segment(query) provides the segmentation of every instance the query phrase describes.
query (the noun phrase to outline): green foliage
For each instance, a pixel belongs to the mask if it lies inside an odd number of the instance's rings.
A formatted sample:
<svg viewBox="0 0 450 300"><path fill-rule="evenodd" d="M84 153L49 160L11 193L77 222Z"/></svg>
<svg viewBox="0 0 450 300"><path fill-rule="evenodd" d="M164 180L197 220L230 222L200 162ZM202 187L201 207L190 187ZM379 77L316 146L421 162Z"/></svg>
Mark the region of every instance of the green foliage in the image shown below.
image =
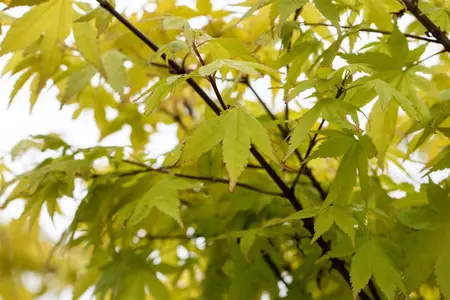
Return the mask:
<svg viewBox="0 0 450 300"><path fill-rule="evenodd" d="M0 226L0 299L43 299L70 286L75 300L92 291L96 299L259 299L266 294L272 299L450 299L450 185L447 177L450 166L450 43L448 39L450 6L446 1L415 1L335 0L285 0L245 1L237 5L248 8L244 14L233 13L234 7L219 9L209 0L197 0L194 6L184 6L173 0L158 1L139 12L118 18L113 1L43 0L1 0L0 25L5 35L0 48L6 62L1 76L15 76L9 102L25 87L30 87L30 105L45 101L47 87L55 88L60 105L75 107L74 118L91 111L102 140L125 127L130 128L130 146L78 148L54 134L34 135L19 142L0 162L1 213L15 202L24 203L21 217ZM177 125L178 146L160 157L154 157L146 150L151 137L160 131L160 123ZM71 200L77 208L61 238L55 243L46 238L39 223L49 216L56 225ZM39 152L39 161L29 169L16 175L11 165ZM41 279L39 289L28 289L23 275L31 273ZM394 176L395 167L413 180L413 185ZM21 6L26 9L24 15L12 18L10 9ZM405 27L403 13L411 14L415 21ZM418 171L407 173L412 162ZM207 21L198 25L200 15ZM280 98L286 106L280 109Z"/></svg>

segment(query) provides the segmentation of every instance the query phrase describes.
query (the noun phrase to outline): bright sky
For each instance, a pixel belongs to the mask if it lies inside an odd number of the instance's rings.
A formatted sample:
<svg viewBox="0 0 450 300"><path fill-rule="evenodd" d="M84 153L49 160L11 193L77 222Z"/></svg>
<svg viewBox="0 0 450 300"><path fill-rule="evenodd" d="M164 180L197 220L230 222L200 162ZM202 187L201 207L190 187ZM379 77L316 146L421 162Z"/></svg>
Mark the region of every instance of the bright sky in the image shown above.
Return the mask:
<svg viewBox="0 0 450 300"><path fill-rule="evenodd" d="M0 77L0 156L7 156L8 152L18 141L31 135L46 134L52 132L60 134L71 144L82 147L98 145L99 134L95 125L92 113L83 113L77 120L71 120L74 107L66 106L60 109L59 102L55 99L56 91L52 89L41 95L31 114L28 101L29 95L27 85L21 90L10 107L8 109L9 96L16 78ZM62 207L65 217L57 216L54 225L45 212L41 221L42 227L49 237L56 240L69 224L76 208L75 201L66 201L67 204ZM170 150L176 142L176 126L164 126L160 128L160 133L152 135L149 148L152 154L156 156ZM129 144L128 134L130 128L124 128L123 130L110 136L101 142L102 145L122 145ZM0 211L0 224L5 223L13 217L19 216L24 204L17 200L5 211ZM129 13L140 9L147 0L116 0L118 10ZM12 165L16 174L26 169L39 160L40 156L27 155ZM395 168L391 171L395 176L396 180L412 182L404 174ZM255 85L262 95L271 93L265 88L264 80L260 80ZM418 172L418 167L406 162L404 166L413 172L416 179L420 179ZM237 3L237 0L216 0L214 7ZM0 69L2 68L8 57L1 57L0 62ZM444 178L446 173L436 174L435 179ZM192 5L193 1L186 0L181 2ZM14 15L20 15L24 11L16 10ZM88 2L95 4L96 0L88 0ZM3 35L0 39L5 35L5 29Z"/></svg>

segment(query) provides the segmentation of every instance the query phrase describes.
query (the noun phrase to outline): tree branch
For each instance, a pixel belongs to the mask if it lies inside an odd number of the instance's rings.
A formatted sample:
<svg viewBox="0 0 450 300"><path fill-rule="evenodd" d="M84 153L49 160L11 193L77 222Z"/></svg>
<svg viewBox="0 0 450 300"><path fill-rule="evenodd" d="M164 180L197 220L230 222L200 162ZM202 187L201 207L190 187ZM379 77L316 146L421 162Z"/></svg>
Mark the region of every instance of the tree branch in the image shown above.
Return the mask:
<svg viewBox="0 0 450 300"><path fill-rule="evenodd" d="M283 194L289 201L296 211L302 210L302 206L290 189L254 146L252 146L250 150L256 159L266 171L271 178L278 186L282 190ZM132 24L118 12L114 8L107 0L97 0L98 3L115 17L132 32L143 42L154 51L157 52L159 49L148 37ZM221 110L199 85L190 77L187 81L190 86L194 89L210 108L218 115L220 115ZM332 267L340 273L349 285L351 285L349 273L345 265L345 262L336 258L331 258ZM314 218L304 219L304 227L312 234L314 234ZM317 243L321 248L323 253L328 252L330 248L329 244L322 238L318 238ZM170 66L180 74L184 74L182 69L174 60L168 60ZM371 300L370 296L365 291L361 291L359 295L363 300ZM163 54L160 56L165 59L165 55Z"/></svg>
<svg viewBox="0 0 450 300"><path fill-rule="evenodd" d="M107 0L97 0L101 7L108 11L111 14L118 20L134 34L144 43L155 52L159 51L159 47L150 40L147 36L131 23L117 11L115 9ZM221 110L199 85L191 78L185 80L197 93L216 114L219 115ZM184 70L176 62L171 59L168 59L169 66L173 68L179 75L185 74ZM166 55L162 52L161 57L166 61Z"/></svg>
<svg viewBox="0 0 450 300"><path fill-rule="evenodd" d="M213 178L209 177L201 176L188 175L179 173L174 173L173 175L177 177L189 179L207 181L207 182L216 183L214 182L229 184L229 180L221 178ZM235 185L249 190L250 190L261 193L275 196L284 197L284 195L276 192L262 190L249 184L243 183L239 183L239 182Z"/></svg>
<svg viewBox="0 0 450 300"><path fill-rule="evenodd" d="M419 9L418 5L418 1L410 0L398 0L403 3L409 12L414 15L414 16L427 30L437 41L439 43L443 45L446 51L450 53L450 40L442 30L438 27Z"/></svg>
<svg viewBox="0 0 450 300"><path fill-rule="evenodd" d="M439 41L431 38L415 35L411 34L403 33L406 37L410 38L429 42L434 43L440 43ZM366 32L375 33L386 35L392 35L392 32L384 30L369 28L360 28L362 29L358 29L358 31ZM302 25L311 26L319 26L334 27L334 25L325 23L301 22ZM341 25L340 28L347 29L354 29L354 26L349 26Z"/></svg>
<svg viewBox="0 0 450 300"><path fill-rule="evenodd" d="M198 238L199 237L195 236L190 237L184 234L181 234L177 235L146 235L145 238L149 240L194 240Z"/></svg>
<svg viewBox="0 0 450 300"><path fill-rule="evenodd" d="M217 86L216 82L213 76L211 75L208 76L208 81L209 81L220 104L221 104L223 110L227 110L227 106L224 101ZM195 44L193 45L192 46L194 51L198 59L203 66L207 65L206 64L198 50Z"/></svg>
<svg viewBox="0 0 450 300"><path fill-rule="evenodd" d="M315 146L318 135L318 133L316 132L310 142L304 158L306 160L309 156L311 153L314 146ZM295 191L295 187L301 175L305 169L306 165L306 161L304 164L303 162L294 181L291 187L291 190ZM318 128L318 130L321 130L325 122L325 120L324 118Z"/></svg>
<svg viewBox="0 0 450 300"><path fill-rule="evenodd" d="M322 187L313 174L311 169L309 169L305 164L301 164L301 172L305 172L305 175L309 177L314 187L317 189L323 200L327 197L327 193ZM247 85L260 103L263 107L272 120L276 121L277 120L276 116L272 113L263 100L247 79L243 83ZM277 127L282 134L284 139L288 138L289 134L286 128L283 127L279 124L277 124ZM294 153L301 163L305 159L301 155L297 148ZM297 176L300 177L300 170Z"/></svg>
<svg viewBox="0 0 450 300"><path fill-rule="evenodd" d="M169 169L165 168L153 168L147 165L142 163L129 160L124 160L124 162L138 166L145 169L138 170L134 170L126 172L110 173L100 174L96 174L92 175L92 178L96 178L101 176L105 176L126 177L148 172L156 172L166 174L170 174L176 177L188 179L197 180L214 183L220 183L229 184L229 180L221 178L216 178L204 176L189 175L180 173L172 173ZM260 193L275 196L284 197L284 195L280 193L264 190L256 187L249 184L239 182L235 184L240 187Z"/></svg>

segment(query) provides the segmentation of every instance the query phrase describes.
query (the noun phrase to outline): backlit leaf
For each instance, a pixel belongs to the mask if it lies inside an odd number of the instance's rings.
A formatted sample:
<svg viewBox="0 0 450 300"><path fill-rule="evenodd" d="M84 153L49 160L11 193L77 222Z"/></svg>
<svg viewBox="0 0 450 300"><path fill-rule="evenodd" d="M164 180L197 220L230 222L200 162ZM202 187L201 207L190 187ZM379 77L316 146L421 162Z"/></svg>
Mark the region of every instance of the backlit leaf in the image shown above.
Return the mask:
<svg viewBox="0 0 450 300"><path fill-rule="evenodd" d="M227 127L223 140L223 158L230 177L230 190L233 191L238 178L245 168L248 162L249 152L251 144L250 136L247 130L245 129L246 125L245 121L246 117L243 111L239 109L235 109L225 114L229 114L227 122L222 125Z"/></svg>
<svg viewBox="0 0 450 300"><path fill-rule="evenodd" d="M183 147L180 162L186 161L193 160L199 157L204 153L211 149L220 142L221 142L224 137L226 128L223 125L224 120L220 117L214 117L214 118L204 121L197 129L188 139Z"/></svg>
<svg viewBox="0 0 450 300"><path fill-rule="evenodd" d="M103 63L107 76L107 81L115 91L119 93L123 93L126 80L126 71L124 65L124 57L120 52L116 51L107 51L103 56Z"/></svg>
<svg viewBox="0 0 450 300"><path fill-rule="evenodd" d="M55 25L55 15L60 13L61 4L70 1L62 0L56 1L48 1L34 7L22 17L15 20L1 44L1 49L2 53L6 53L22 49L28 46L39 38L46 30Z"/></svg>
<svg viewBox="0 0 450 300"><path fill-rule="evenodd" d="M57 7L57 11L52 18L53 20L53 24L46 31L41 43L41 51L42 55L41 62L40 85L42 88L49 77L53 75L62 62L64 49L62 45L65 38L69 35L70 29L70 24L72 17L72 0L57 0L54 5Z"/></svg>
<svg viewBox="0 0 450 300"><path fill-rule="evenodd" d="M78 49L82 55L88 62L92 64L107 78L106 72L104 68L100 53L97 37L95 32L91 25L87 22L75 22L73 25L73 31L76 43Z"/></svg>
<svg viewBox="0 0 450 300"><path fill-rule="evenodd" d="M340 30L339 21L339 14L336 8L336 4L333 3L332 0L314 0L314 3L316 7L321 13L321 14L329 20L330 20L333 25L339 30Z"/></svg>
<svg viewBox="0 0 450 300"><path fill-rule="evenodd" d="M319 105L316 105L302 116L298 121L291 135L289 142L289 147L286 154L285 153L284 160L285 160L299 147L301 143L307 139L309 131L313 126L319 117L321 112Z"/></svg>
<svg viewBox="0 0 450 300"><path fill-rule="evenodd" d="M327 208L323 210L322 210L315 219L314 224L314 231L315 231L313 239L312 238L311 243L315 242L315 241L327 231L330 229L333 224L334 220L333 214L331 208Z"/></svg>
<svg viewBox="0 0 450 300"><path fill-rule="evenodd" d="M395 101L390 101L387 109L383 110L381 106L381 102L377 101L374 106L369 116L367 125L366 129L368 134L371 138L376 148L378 155L377 155L379 166L383 165L386 152L392 141L394 133L398 111L398 105Z"/></svg>

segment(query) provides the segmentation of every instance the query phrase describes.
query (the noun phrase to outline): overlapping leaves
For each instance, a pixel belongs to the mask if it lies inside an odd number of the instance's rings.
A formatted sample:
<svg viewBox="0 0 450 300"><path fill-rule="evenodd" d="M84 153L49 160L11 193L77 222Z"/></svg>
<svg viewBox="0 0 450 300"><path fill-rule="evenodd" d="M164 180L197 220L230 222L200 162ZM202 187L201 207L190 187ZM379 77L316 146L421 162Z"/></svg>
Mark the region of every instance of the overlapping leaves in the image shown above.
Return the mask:
<svg viewBox="0 0 450 300"><path fill-rule="evenodd" d="M272 160L277 162L269 137L266 130L254 117L250 115L242 108L232 108L221 115L203 122L197 129L188 139L183 148L180 162L182 162L196 159L222 141L223 159L229 174L230 180L230 190L233 190L239 177L247 165L252 144L266 156Z"/></svg>

